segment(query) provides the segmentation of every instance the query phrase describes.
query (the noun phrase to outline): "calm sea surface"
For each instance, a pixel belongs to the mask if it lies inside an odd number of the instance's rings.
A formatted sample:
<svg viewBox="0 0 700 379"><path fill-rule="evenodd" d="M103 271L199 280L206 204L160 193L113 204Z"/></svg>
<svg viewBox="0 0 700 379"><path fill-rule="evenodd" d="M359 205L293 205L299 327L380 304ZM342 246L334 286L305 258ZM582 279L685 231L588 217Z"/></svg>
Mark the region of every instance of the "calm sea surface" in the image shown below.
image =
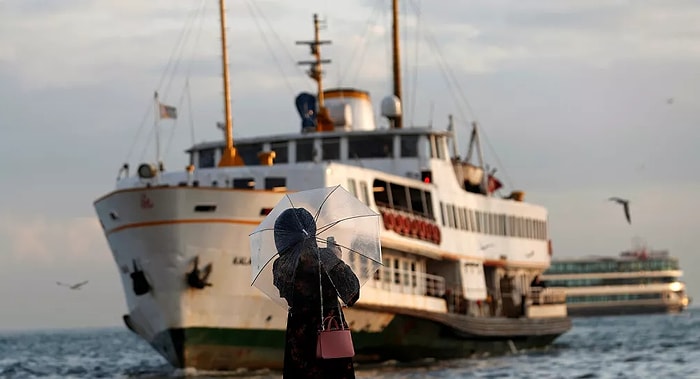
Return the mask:
<svg viewBox="0 0 700 379"><path fill-rule="evenodd" d="M524 351L504 356L483 357L437 362L425 362L408 365L397 365L391 362L371 367L359 367L356 373L358 378L613 378L700 378L700 309L692 309L683 314L587 318L574 319L574 329L561 337L550 347L544 350ZM146 344L123 328L55 331L9 332L0 333L0 378L169 378L189 376L200 378L280 378L280 373L266 371L217 374L185 370L174 370Z"/></svg>

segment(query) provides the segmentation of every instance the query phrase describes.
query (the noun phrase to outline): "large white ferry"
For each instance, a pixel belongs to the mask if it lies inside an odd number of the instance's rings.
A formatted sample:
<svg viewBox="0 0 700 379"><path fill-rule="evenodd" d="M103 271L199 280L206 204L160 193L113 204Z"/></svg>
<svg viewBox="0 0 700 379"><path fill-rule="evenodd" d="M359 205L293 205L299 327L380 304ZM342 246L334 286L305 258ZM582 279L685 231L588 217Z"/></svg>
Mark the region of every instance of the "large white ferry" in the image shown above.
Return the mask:
<svg viewBox="0 0 700 379"><path fill-rule="evenodd" d="M685 284L681 279L683 274L677 257L672 257L667 250L649 250L645 247L621 252L619 257L595 256L554 260L551 266L542 277L547 286L566 288L568 311L571 316L592 316L676 312L684 311L690 303Z"/></svg>
<svg viewBox="0 0 700 379"><path fill-rule="evenodd" d="M216 370L244 368L279 368L282 364L286 312L252 285L248 235L285 193L339 184L382 215L384 228L381 235L384 265L362 289L360 301L346 312L352 330L358 362L464 357L483 352L502 352L545 346L571 328L561 289L529 290L531 279L549 267L551 253L546 208L525 202L523 192L515 191L505 198L494 195L500 184L484 170L476 124L471 135L470 148L475 160L461 160L450 148L455 139L452 132L417 126L404 127L400 112L401 93L398 61L394 62L394 94L381 102L382 116L391 120L391 128L377 129L370 93L355 88L322 88L320 45L317 21L315 40L308 42L314 55L309 74L318 82L318 94L297 97L303 127L296 133L241 139L233 144L227 66L224 1L220 0L226 119L225 141L197 144L188 150L191 164L181 172L164 171L160 162L140 164L136 174L119 177L115 190L96 200L94 205L120 273L129 313L123 316L128 328L143 338L174 366ZM398 59L398 18L394 0L394 58Z"/></svg>

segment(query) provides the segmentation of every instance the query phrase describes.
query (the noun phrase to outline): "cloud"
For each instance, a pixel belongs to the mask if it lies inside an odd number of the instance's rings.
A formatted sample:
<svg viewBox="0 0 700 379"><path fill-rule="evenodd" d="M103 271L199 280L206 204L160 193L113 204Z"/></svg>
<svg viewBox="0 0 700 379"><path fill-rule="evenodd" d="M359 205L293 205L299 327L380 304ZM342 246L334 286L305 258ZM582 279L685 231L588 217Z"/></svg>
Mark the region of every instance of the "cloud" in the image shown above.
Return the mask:
<svg viewBox="0 0 700 379"><path fill-rule="evenodd" d="M59 219L50 219L40 215L28 216L6 215L0 218L0 241L6 241L8 246L3 246L3 250L8 249L12 258L19 262L33 262L41 264L50 264L59 261L75 261L86 262L105 261L110 255L107 244L98 221L93 217L78 217Z"/></svg>

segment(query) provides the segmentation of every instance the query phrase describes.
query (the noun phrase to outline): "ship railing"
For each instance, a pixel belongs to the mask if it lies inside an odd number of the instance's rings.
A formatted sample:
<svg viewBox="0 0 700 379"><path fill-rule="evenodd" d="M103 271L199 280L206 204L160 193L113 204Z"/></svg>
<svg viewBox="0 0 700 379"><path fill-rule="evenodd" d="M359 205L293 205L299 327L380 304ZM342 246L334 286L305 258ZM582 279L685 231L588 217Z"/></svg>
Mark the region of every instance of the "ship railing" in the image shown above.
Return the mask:
<svg viewBox="0 0 700 379"><path fill-rule="evenodd" d="M445 280L443 277L416 271L399 269L385 266L376 271L373 277L368 281L367 285L380 289L398 293L415 295L440 297L444 295L445 291Z"/></svg>
<svg viewBox="0 0 700 379"><path fill-rule="evenodd" d="M538 305L561 304L566 303L566 293L565 289L561 288L554 288L532 287L529 292L528 297L532 305Z"/></svg>

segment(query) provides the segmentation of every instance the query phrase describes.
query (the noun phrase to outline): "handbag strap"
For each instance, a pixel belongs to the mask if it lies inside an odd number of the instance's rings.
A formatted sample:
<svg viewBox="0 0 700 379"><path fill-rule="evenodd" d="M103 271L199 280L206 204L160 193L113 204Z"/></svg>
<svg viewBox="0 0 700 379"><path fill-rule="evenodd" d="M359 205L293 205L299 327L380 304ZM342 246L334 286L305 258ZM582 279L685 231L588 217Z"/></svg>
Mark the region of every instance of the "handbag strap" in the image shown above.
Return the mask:
<svg viewBox="0 0 700 379"><path fill-rule="evenodd" d="M321 308L320 306L321 326L322 330L325 330L323 303L322 277L322 271L321 262L320 249L317 249L317 256L319 276L319 289ZM340 325L341 329L345 329L345 323L342 310L340 303L336 297L336 302L338 309L340 317L341 324ZM328 274L327 275L338 297L340 297L339 291Z"/></svg>

